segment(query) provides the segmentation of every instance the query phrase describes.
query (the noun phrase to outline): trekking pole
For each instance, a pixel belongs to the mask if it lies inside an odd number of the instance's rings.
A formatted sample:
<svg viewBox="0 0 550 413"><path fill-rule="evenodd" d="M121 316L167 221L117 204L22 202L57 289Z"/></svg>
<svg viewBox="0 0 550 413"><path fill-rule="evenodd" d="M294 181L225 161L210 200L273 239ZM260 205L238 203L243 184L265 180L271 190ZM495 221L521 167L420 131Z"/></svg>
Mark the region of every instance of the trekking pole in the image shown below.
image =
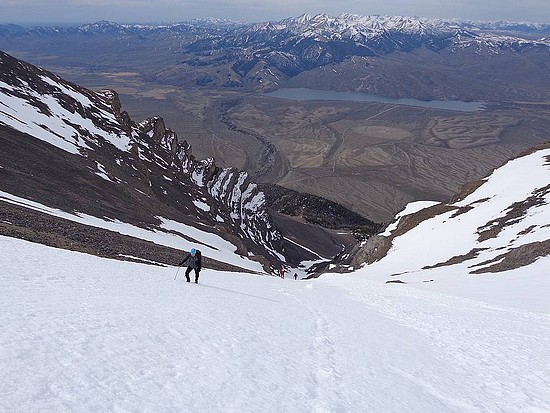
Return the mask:
<svg viewBox="0 0 550 413"><path fill-rule="evenodd" d="M178 275L179 271L179 270L181 267L178 267L178 269L174 278L175 281Z"/></svg>

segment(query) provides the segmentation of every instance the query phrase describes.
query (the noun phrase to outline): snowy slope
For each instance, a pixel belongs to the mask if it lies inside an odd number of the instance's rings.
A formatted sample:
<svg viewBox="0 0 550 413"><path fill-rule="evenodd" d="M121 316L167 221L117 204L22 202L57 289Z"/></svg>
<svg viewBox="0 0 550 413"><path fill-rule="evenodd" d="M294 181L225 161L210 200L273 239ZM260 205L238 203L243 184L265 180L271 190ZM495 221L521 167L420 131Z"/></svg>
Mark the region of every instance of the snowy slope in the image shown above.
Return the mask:
<svg viewBox="0 0 550 413"><path fill-rule="evenodd" d="M387 237L384 241L385 246L378 250L382 258L361 270L364 275L371 274L384 277L397 276L404 280L414 280L430 278L429 268L435 273L456 270L465 275L501 271L529 265L538 258L550 255L550 148L546 147L510 161L481 182L480 186L454 203L445 204L421 204L416 210L414 204L407 208L411 213L398 215L399 221L391 225L383 235Z"/></svg>
<svg viewBox="0 0 550 413"><path fill-rule="evenodd" d="M76 87L45 71L32 74L26 70L20 70L25 67L23 63L18 63L18 73L11 69L11 77L5 72L2 77L11 79L11 85L0 79L0 123L26 133L73 154L81 154L81 148L92 149L90 145L100 140L108 142L125 151L129 145L129 138L113 114L107 102L91 92ZM12 59L4 54L0 54L0 66L7 71L12 63ZM26 77L19 76L22 71L28 73ZM103 123L99 127L99 120Z"/></svg>
<svg viewBox="0 0 550 413"><path fill-rule="evenodd" d="M0 396L0 411L65 411L306 412L541 412L550 410L550 306L533 311L493 303L490 289L477 285L485 294L482 300L455 297L450 289L442 294L346 276L330 276L314 281L282 280L278 278L204 271L199 285L185 283L174 267L159 267L109 260L34 244L0 236ZM521 280L507 281L520 286Z"/></svg>
<svg viewBox="0 0 550 413"><path fill-rule="evenodd" d="M0 202L6 202L44 213L56 217L98 228L102 228L122 234L153 242L156 244L188 251L197 246L198 242L193 242L189 239L199 240L201 252L210 258L256 272L263 273L261 264L236 254L237 247L219 236L179 222L160 217L161 224L159 229L152 228L148 229L143 228L119 221L95 217L80 213L69 213L56 209L0 191Z"/></svg>

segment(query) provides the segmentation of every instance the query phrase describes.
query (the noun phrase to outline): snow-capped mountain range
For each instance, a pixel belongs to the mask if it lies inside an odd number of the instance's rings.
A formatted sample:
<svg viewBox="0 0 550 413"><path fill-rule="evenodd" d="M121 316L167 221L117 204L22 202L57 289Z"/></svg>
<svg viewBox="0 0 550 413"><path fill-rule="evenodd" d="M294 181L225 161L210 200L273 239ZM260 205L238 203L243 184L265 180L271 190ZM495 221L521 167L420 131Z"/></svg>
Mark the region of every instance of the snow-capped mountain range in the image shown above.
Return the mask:
<svg viewBox="0 0 550 413"><path fill-rule="evenodd" d="M65 81L53 74L16 59L2 52L0 56L0 126L3 135L10 143L3 147L0 173L3 177L1 190L14 196L69 211L103 217L108 220L126 220L138 226L162 231L162 223L169 218L231 240L237 253L246 257L256 256L263 264L282 260L282 236L273 225L266 208L264 195L245 173L234 169L217 167L212 159L201 161L195 159L187 142L179 140L176 134L165 126L163 120L157 116L135 124L122 109L116 92L109 90L96 93ZM50 164L60 166L50 170ZM47 174L38 173L47 169ZM75 178L80 186L75 186Z"/></svg>
<svg viewBox="0 0 550 413"><path fill-rule="evenodd" d="M269 22L234 28L229 33L204 37L189 46L187 50L200 54L209 51L227 51L237 62L234 69L243 77L262 60L286 76L294 76L304 71L331 63L339 63L353 56L379 56L398 51L409 52L423 47L435 51L450 47L466 48L480 43L494 49L517 50L524 48L543 48L550 51L550 44L542 35L550 30L550 26L526 26L541 35L540 40L527 39L519 33L504 35L495 32L512 26L468 23L455 20L441 20L414 18L398 16L365 16L346 14L334 17L323 14L313 16L305 14L299 17L287 19L275 23Z"/></svg>
<svg viewBox="0 0 550 413"><path fill-rule="evenodd" d="M522 22L494 21L477 21L454 19L440 19L402 16L370 15L366 16L347 13L336 16L324 14L311 15L306 13L300 16L287 18L279 21L252 23L213 18L194 19L188 21L159 24L121 24L105 20L74 27L60 26L34 26L26 28L13 24L0 26L6 33L9 28L12 34L44 32L51 34L67 34L76 32L86 34L117 32L130 33L140 31L162 30L167 31L171 30L178 31L184 28L188 30L213 29L234 29L257 30L263 27L273 29L286 29L295 33L304 32L330 33L334 34L339 33L362 34L366 37L371 33L386 31L392 32L401 31L405 33L442 33L455 32L459 30L469 30L475 32L513 32L527 34L542 34L550 32L550 24Z"/></svg>
<svg viewBox="0 0 550 413"><path fill-rule="evenodd" d="M95 70L100 62L111 70L137 71L148 81L182 87L197 87L205 89L264 91L287 87L308 87L314 89L352 91L396 97L413 97L427 100L457 98L464 100L546 100L546 61L550 48L550 25L540 24L497 22L478 22L395 16L363 16L348 14L337 16L307 14L275 22L245 23L205 19L176 23L153 25L121 24L105 21L74 27L24 27L13 25L0 26L0 48L22 56L34 56L41 65L48 66L51 54L59 55L58 64L71 67L80 66ZM403 72L415 68L426 73L412 89ZM400 53L407 53L414 62L403 67L390 61ZM538 80L526 86L525 77ZM151 55L157 58L139 60L142 55ZM83 40L88 46L83 50L80 46Z"/></svg>
<svg viewBox="0 0 550 413"><path fill-rule="evenodd" d="M178 23L155 25L119 24L107 21L102 21L75 27L37 27L25 28L14 25L0 26L0 36L13 37L31 35L59 36L68 35L96 36L101 35L169 34L173 36L194 35L194 41L184 47L185 52L196 53L198 57L219 54L227 55L236 61L235 70L243 76L260 61L265 61L286 76L293 76L303 71L330 63L340 62L352 56L376 56L398 51L411 51L421 47L438 50L448 47L466 47L480 43L497 49L550 48L547 37L550 33L550 25L544 24L498 22L481 22L420 18L416 17L343 14L339 16L305 14L276 22L246 23L215 19L201 19Z"/></svg>

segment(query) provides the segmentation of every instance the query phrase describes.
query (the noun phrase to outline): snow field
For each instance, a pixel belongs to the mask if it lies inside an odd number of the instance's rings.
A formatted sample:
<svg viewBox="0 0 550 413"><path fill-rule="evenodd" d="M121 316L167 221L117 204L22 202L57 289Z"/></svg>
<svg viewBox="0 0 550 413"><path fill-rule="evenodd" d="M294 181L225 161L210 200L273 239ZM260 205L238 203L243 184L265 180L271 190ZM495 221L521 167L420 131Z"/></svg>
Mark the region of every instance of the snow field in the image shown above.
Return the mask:
<svg viewBox="0 0 550 413"><path fill-rule="evenodd" d="M104 259L0 236L0 411L34 412L38 411L247 412L391 412L506 412L550 410L550 311L537 313L424 290L346 276L328 276L314 282L203 270L199 285L184 283L183 269L168 268Z"/></svg>
<svg viewBox="0 0 550 413"><path fill-rule="evenodd" d="M438 398L447 402L447 407L456 407L458 411L504 411L508 412L531 411L550 411L550 315L548 310L550 303L546 301L546 313L538 313L449 295L450 289L444 294L393 284L393 288L378 281L337 276L328 277L323 281L347 291L346 296L358 302L406 328L414 330L429 341L424 349L437 358L439 363L428 360L416 374L398 367L397 372L403 378L417 383ZM548 292L549 282L538 285ZM410 364L411 360L404 359L400 366ZM396 349L396 357L404 353L402 349ZM414 345L414 338L406 341L407 345ZM489 296L495 291L486 290ZM438 363L442 369L438 371Z"/></svg>

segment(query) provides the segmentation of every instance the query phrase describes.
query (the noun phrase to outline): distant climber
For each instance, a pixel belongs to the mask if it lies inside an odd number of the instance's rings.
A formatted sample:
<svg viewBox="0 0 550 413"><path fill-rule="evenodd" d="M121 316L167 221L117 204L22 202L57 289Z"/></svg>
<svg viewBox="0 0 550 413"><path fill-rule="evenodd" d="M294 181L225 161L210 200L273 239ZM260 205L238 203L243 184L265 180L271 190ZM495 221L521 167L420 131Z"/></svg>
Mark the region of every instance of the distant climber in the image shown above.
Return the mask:
<svg viewBox="0 0 550 413"><path fill-rule="evenodd" d="M294 279L297 280L298 274L296 273L294 273Z"/></svg>
<svg viewBox="0 0 550 413"><path fill-rule="evenodd" d="M195 273L195 283L198 283L199 275L200 271L202 267L202 258L201 251L194 248L192 248L190 252L186 254L182 261L180 262L179 266L181 266L188 262L187 267L185 274L187 282L190 282L190 273L193 269Z"/></svg>
<svg viewBox="0 0 550 413"><path fill-rule="evenodd" d="M283 266L281 266L279 270L279 274L282 279L284 279L285 278L284 273L285 275L285 270Z"/></svg>

